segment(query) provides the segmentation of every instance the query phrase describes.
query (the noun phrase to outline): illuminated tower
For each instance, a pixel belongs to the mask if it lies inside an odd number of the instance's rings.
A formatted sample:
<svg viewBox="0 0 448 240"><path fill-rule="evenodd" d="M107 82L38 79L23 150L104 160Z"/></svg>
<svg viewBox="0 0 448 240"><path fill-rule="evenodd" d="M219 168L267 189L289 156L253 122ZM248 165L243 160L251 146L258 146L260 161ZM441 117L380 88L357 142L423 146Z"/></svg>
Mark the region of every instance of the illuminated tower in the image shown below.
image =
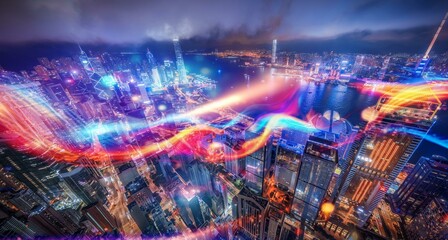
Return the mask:
<svg viewBox="0 0 448 240"><path fill-rule="evenodd" d="M276 54L277 50L277 39L274 39L273 41L272 48L272 52L271 63L274 64L276 63L277 58Z"/></svg>
<svg viewBox="0 0 448 240"><path fill-rule="evenodd" d="M430 158L422 157L418 161L412 171L405 180L392 197L394 210L397 213L401 215L414 217L418 212L427 206L431 200L442 195L443 194L448 192L448 160L441 156L435 155Z"/></svg>
<svg viewBox="0 0 448 240"><path fill-rule="evenodd" d="M182 56L182 52L178 37L177 39L176 37L173 41L176 59L177 69L179 73L179 82L182 83L186 83L187 81L186 71L183 58Z"/></svg>
<svg viewBox="0 0 448 240"><path fill-rule="evenodd" d="M388 56L384 58L383 64L381 69L379 73L379 80L383 80L385 76L387 69L389 65L390 60L390 56Z"/></svg>
<svg viewBox="0 0 448 240"><path fill-rule="evenodd" d="M87 205L100 201L105 202L106 198L107 191L98 181L95 177L90 174L87 168L81 167L69 166L61 170L59 174L61 179L66 183L69 189Z"/></svg>
<svg viewBox="0 0 448 240"><path fill-rule="evenodd" d="M301 154L300 149L295 146L288 145L286 141L281 139L279 140L275 154L275 163L270 163L270 168L266 172L263 184L263 197L268 198L270 204L288 213L290 212L297 181L300 169L301 159Z"/></svg>
<svg viewBox="0 0 448 240"><path fill-rule="evenodd" d="M332 178L338 162L338 149L334 146L335 143L327 140L312 136L310 138L306 145L304 154L303 154L301 167L294 198L294 204L291 211L299 218L308 223L313 224L317 217L321 205L325 200L329 200L329 189Z"/></svg>
<svg viewBox="0 0 448 240"><path fill-rule="evenodd" d="M361 226L363 225L386 193L391 184L400 172L422 140L422 137L428 132L435 121L435 115L440 107L441 103L437 98L420 100L406 100L406 105L403 105L403 100L397 102L384 95L379 100L375 108L380 117L368 123L364 134L365 136L356 155L355 159L350 159L354 162L341 189L341 194L339 200L339 205L336 212L344 224L352 223Z"/></svg>
<svg viewBox="0 0 448 240"><path fill-rule="evenodd" d="M157 64L153 54L149 51L149 48L147 51L147 54L146 54L150 69L151 69L157 66Z"/></svg>
<svg viewBox="0 0 448 240"><path fill-rule="evenodd" d="M94 72L93 68L89 60L89 58L85 52L83 50L79 44L78 45L80 52L80 54L79 59L82 65L88 76L91 76Z"/></svg>
<svg viewBox="0 0 448 240"><path fill-rule="evenodd" d="M352 69L352 74L356 74L359 70L361 70L364 60L365 56L363 55L357 55L355 61L355 62Z"/></svg>
<svg viewBox="0 0 448 240"><path fill-rule="evenodd" d="M448 18L448 12L447 12L444 17L437 30L430 44L423 57L418 63L415 69L415 74L418 76L422 76L422 75L425 71L429 62L430 58L429 59L429 54L443 27L445 23Z"/></svg>
<svg viewBox="0 0 448 240"><path fill-rule="evenodd" d="M243 188L239 193L235 199L236 201L236 216L238 229L242 231L244 235L251 239L265 239L263 233L264 233L263 218L265 210L268 205L268 201L264 198L259 197L247 188Z"/></svg>
<svg viewBox="0 0 448 240"><path fill-rule="evenodd" d="M447 239L448 235L448 199L445 197L440 197L433 200L423 209L419 213L405 228L409 239L423 240L430 239Z"/></svg>

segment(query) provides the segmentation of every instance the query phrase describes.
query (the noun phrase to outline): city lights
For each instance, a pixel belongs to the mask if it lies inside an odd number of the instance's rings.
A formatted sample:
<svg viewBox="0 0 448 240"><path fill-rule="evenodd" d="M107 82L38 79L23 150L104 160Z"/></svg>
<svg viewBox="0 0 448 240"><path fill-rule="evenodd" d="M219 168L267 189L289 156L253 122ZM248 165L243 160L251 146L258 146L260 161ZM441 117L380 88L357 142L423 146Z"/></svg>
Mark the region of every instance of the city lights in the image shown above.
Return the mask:
<svg viewBox="0 0 448 240"><path fill-rule="evenodd" d="M440 1L346 1L342 4L334 1L196 1L78 1L40 1L0 1L0 166L0 239L248 239L252 240L347 239L447 239L448 227L448 50L446 28L448 2Z"/></svg>

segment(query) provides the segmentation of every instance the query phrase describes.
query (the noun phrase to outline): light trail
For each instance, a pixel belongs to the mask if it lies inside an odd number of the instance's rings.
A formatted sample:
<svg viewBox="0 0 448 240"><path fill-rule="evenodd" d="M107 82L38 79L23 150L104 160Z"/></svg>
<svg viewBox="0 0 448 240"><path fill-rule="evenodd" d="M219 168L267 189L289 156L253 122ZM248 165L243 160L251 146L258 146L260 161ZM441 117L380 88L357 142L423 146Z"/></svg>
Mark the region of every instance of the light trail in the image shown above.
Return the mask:
<svg viewBox="0 0 448 240"><path fill-rule="evenodd" d="M2 138L11 146L30 154L44 158L52 158L68 162L75 162L79 157L84 156L96 161L102 161L105 155L116 161L129 161L132 156L151 156L170 146L176 154L191 153L202 156L206 159L213 159L212 152L201 146L201 142L206 136L223 134L223 128L231 126L239 122L238 116L224 125L214 125L207 121L201 120L200 116L210 113L219 113L220 109L226 108L250 106L262 97L274 93L285 93L272 99L272 104L260 105L266 111L271 113L259 117L249 130L255 133L256 137L245 141L237 152L231 156L222 155L220 158L234 159L244 157L263 147L272 135L273 131L278 128L286 128L311 133L317 130L310 123L291 116L297 113L298 107L297 87L287 89L269 84L261 84L249 89L244 89L227 96L200 106L190 112L170 115L149 124L136 122L97 124L84 126L80 129L69 129L73 125L73 120L63 112L57 110L46 100L37 94L10 86L1 85L0 90L4 95L0 104L0 124L3 134ZM139 147L131 146L126 146L122 149L105 149L96 145L96 149L87 151L73 147L73 143L79 143L72 138L84 139L86 135L93 136L112 133L116 133L123 137L127 135L134 135L160 128L163 130L163 123L187 122L194 125L183 130L164 140L144 144ZM426 84L414 85L394 84L375 91L380 94L389 96L388 101L370 121L377 120L386 114L418 102L434 102L441 105L441 100L448 99L448 89L446 84ZM431 135L420 136L440 146L447 147L447 142ZM419 134L408 130L409 134ZM62 136L60 132L67 132Z"/></svg>

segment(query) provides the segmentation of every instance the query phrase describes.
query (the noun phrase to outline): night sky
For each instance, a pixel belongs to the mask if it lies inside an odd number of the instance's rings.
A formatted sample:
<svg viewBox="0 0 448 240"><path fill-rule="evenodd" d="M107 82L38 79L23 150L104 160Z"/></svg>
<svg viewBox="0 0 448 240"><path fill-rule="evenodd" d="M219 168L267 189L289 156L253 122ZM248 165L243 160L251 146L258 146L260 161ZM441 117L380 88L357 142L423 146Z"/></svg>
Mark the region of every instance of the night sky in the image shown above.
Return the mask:
<svg viewBox="0 0 448 240"><path fill-rule="evenodd" d="M424 51L448 7L448 1L442 0L328 0L294 1L251 0L202 1L198 0L152 1L145 0L130 1L102 0L98 1L82 0L75 1L61 0L25 0L21 1L0 1L0 51L4 51L12 45L23 46L31 42L35 43L76 42L83 44L126 45L143 45L149 42L159 42L168 41L176 36L183 39L185 48L196 49L242 47L267 47L272 39L276 38L283 43L283 49L311 52L334 50L340 52L412 52L419 53ZM448 44L442 44L448 40L448 32L446 28L434 50L439 52L448 50Z"/></svg>

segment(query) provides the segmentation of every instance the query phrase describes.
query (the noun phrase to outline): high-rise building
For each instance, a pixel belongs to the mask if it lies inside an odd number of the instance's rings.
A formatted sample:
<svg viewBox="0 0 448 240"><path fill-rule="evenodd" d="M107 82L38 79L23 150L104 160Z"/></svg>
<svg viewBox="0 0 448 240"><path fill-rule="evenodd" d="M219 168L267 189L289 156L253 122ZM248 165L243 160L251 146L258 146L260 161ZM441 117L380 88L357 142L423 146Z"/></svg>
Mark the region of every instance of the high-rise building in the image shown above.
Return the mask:
<svg viewBox="0 0 448 240"><path fill-rule="evenodd" d="M264 224L263 233L263 237L264 235L266 239L277 239L280 234L282 228L282 224L284 217L285 216L284 211L270 205L268 205L265 212L263 220L263 226Z"/></svg>
<svg viewBox="0 0 448 240"><path fill-rule="evenodd" d="M154 67L152 70L152 76L151 74L153 81L153 82L152 86L157 89L160 89L162 86L161 76L160 75L157 67Z"/></svg>
<svg viewBox="0 0 448 240"><path fill-rule="evenodd" d="M271 64L275 64L277 60L277 39L274 39L272 45L272 49Z"/></svg>
<svg viewBox="0 0 448 240"><path fill-rule="evenodd" d="M418 76L418 77L423 75L430 61L429 55L443 27L448 18L448 12L447 12L441 22L431 42L422 58L417 64L415 68L415 75Z"/></svg>
<svg viewBox="0 0 448 240"><path fill-rule="evenodd" d="M64 168L59 173L62 180L66 183L68 187L77 197L83 201L85 205L89 205L98 201L105 202L106 200L107 191L106 190L95 177L90 174L87 168L81 167L77 167L72 165Z"/></svg>
<svg viewBox="0 0 448 240"><path fill-rule="evenodd" d="M85 52L83 50L80 45L78 45L80 52L79 59L81 63L81 64L86 72L88 76L91 76L94 72L93 68L89 60L89 58Z"/></svg>
<svg viewBox="0 0 448 240"><path fill-rule="evenodd" d="M293 146L288 145L284 140L280 139L277 146L275 154L275 161L266 172L263 184L263 197L267 198L271 204L288 213L290 212L299 173L301 161L301 152L295 145Z"/></svg>
<svg viewBox="0 0 448 240"><path fill-rule="evenodd" d="M3 147L1 152L0 163L6 168L11 169L10 171L14 177L18 179L34 192L48 199L53 199L61 194L62 190L59 184L59 177L56 171L53 169L54 165L42 159L28 156L20 152L13 150L8 147Z"/></svg>
<svg viewBox="0 0 448 240"><path fill-rule="evenodd" d="M245 175L244 177L246 181L246 186L250 189L257 194L261 196L263 189L263 180L268 168L269 170L270 164L269 157L271 146L270 141L264 145L264 146L252 153L245 157ZM250 132L246 132L246 139L251 139L256 137L256 134Z"/></svg>
<svg viewBox="0 0 448 240"><path fill-rule="evenodd" d="M391 58L390 56L386 56L384 59L381 69L379 73L379 80L383 80L385 78L386 72L389 66L390 58Z"/></svg>
<svg viewBox="0 0 448 240"><path fill-rule="evenodd" d="M365 56L363 55L357 55L355 61L355 62L352 69L352 74L354 74L358 73L361 69L364 63Z"/></svg>
<svg viewBox="0 0 448 240"><path fill-rule="evenodd" d="M256 195L250 190L244 187L239 193L236 198L236 217L237 225L241 231L243 235L250 239L265 239L264 234L264 225L262 220L264 217L266 209L268 205L268 201L267 200Z"/></svg>
<svg viewBox="0 0 448 240"><path fill-rule="evenodd" d="M87 206L82 209L83 214L93 225L96 229L98 235L101 235L105 233L110 233L117 229L118 226L117 221L102 204L97 202L98 203L93 203Z"/></svg>
<svg viewBox="0 0 448 240"><path fill-rule="evenodd" d="M152 69L157 66L157 63L155 59L153 54L148 50L150 49L147 49L147 51L146 55L148 62L150 70L151 69Z"/></svg>
<svg viewBox="0 0 448 240"><path fill-rule="evenodd" d="M174 38L173 41L175 53L177 69L179 74L179 83L185 84L186 82L187 84L187 78L186 71L182 54L181 46L180 45L179 40L178 38Z"/></svg>
<svg viewBox="0 0 448 240"><path fill-rule="evenodd" d="M312 136L311 135L306 147L301 162L300 172L297 183L292 210L296 217L311 225L314 223L318 215L319 210L324 200L330 201L330 193L329 189L332 178L338 162L338 151L333 142Z"/></svg>
<svg viewBox="0 0 448 240"><path fill-rule="evenodd" d="M193 186L194 186L205 192L211 192L212 190L210 175L210 172L205 165L205 164L197 160L193 162L187 167L190 180Z"/></svg>
<svg viewBox="0 0 448 240"><path fill-rule="evenodd" d="M30 189L26 189L12 194L11 199L10 197L9 202L13 205L19 210L26 214L30 214L33 210L34 209L40 207L44 207L48 205L41 197L36 194Z"/></svg>
<svg viewBox="0 0 448 240"><path fill-rule="evenodd" d="M33 239L36 235L36 233L28 227L25 224L14 217L9 217L7 218L0 218L0 238L7 239L21 239L19 238L28 239Z"/></svg>
<svg viewBox="0 0 448 240"><path fill-rule="evenodd" d="M432 239L448 239L448 200L445 198L435 198L424 208L420 211L410 224L406 225L406 233L409 239L421 240Z"/></svg>
<svg viewBox="0 0 448 240"><path fill-rule="evenodd" d="M403 216L413 217L421 210L427 206L431 200L444 194L448 193L448 160L441 156L434 155L430 158L425 157L421 157L411 172L392 197L392 206L395 212Z"/></svg>
<svg viewBox="0 0 448 240"><path fill-rule="evenodd" d="M339 205L336 212L343 220L343 224L352 223L359 226L362 226L383 197L392 183L410 158L421 141L423 136L427 133L435 121L434 117L440 107L441 103L438 99L410 100L404 104L400 100L398 104L386 96L384 96L379 99L374 111L378 112L378 117L366 125L365 136L359 150L356 155L354 162L341 189L341 195L339 199Z"/></svg>
<svg viewBox="0 0 448 240"><path fill-rule="evenodd" d="M205 227L207 225L206 218L203 207L201 205L200 199L198 195L200 190L190 185L184 186L184 188L177 192L175 199L177 205L180 210L180 213L185 223L191 228L196 229Z"/></svg>
<svg viewBox="0 0 448 240"><path fill-rule="evenodd" d="M51 207L41 207L36 209L33 213L29 215L28 220L29 227L35 232L37 236L68 236L74 234L79 228L76 222L67 215L60 211L57 211Z"/></svg>
<svg viewBox="0 0 448 240"><path fill-rule="evenodd" d="M337 168L333 174L334 177L331 183L332 186L328 189L332 199L336 197L348 171L350 164L349 157L353 144L357 138L358 128L354 127L345 119L340 116L338 112L329 109L322 114L316 114L309 120L315 128L321 130L312 134L314 136L331 141L338 151L338 164Z"/></svg>
<svg viewBox="0 0 448 240"><path fill-rule="evenodd" d="M137 204L135 201L129 203L127 207L128 207L130 214L133 219L142 233L144 234L148 233L153 225L149 220L149 217L147 216L147 212L143 211Z"/></svg>

